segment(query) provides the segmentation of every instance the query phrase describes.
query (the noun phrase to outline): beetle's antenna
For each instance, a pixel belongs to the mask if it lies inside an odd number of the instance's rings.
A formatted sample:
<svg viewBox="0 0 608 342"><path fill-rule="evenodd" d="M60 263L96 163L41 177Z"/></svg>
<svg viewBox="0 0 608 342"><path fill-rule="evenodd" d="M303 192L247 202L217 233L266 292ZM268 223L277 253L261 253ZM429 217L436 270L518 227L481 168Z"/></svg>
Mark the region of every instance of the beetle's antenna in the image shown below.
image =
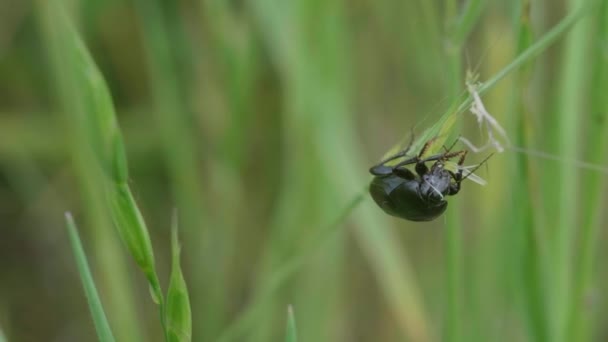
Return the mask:
<svg viewBox="0 0 608 342"><path fill-rule="evenodd" d="M454 147L459 140L460 140L461 136L460 133L457 139L455 139L455 140L449 148L446 148L444 145L443 148L445 149L445 153L448 154Z"/></svg>
<svg viewBox="0 0 608 342"><path fill-rule="evenodd" d="M482 162L476 165L473 169L469 171L467 175L460 180L461 183L463 181L472 175L475 171L489 160L494 154L495 153L491 153L490 155L485 158Z"/></svg>

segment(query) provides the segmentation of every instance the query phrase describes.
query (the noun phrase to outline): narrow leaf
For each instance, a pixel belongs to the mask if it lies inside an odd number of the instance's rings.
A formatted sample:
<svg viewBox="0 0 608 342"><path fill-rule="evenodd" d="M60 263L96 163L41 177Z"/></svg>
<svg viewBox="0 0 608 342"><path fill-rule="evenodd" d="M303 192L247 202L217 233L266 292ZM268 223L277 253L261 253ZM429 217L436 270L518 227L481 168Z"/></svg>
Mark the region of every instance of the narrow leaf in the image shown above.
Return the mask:
<svg viewBox="0 0 608 342"><path fill-rule="evenodd" d="M66 218L67 228L71 244L77 265L85 293L99 340L103 342L107 342L115 341L104 311L91 273L88 264L74 221L70 213L65 213Z"/></svg>
<svg viewBox="0 0 608 342"><path fill-rule="evenodd" d="M293 308L292 304L288 306L287 315L287 323L286 338L286 342L297 342L297 337L296 322Z"/></svg>

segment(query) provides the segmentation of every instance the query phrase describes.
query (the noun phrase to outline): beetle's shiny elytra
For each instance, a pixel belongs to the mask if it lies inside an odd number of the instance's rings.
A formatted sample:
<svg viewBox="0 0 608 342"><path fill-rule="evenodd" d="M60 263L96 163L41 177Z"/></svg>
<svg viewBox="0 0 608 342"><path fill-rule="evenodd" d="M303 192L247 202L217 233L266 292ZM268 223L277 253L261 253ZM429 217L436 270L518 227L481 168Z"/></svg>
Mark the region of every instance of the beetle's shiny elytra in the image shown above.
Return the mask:
<svg viewBox="0 0 608 342"><path fill-rule="evenodd" d="M462 168L467 152L466 150L451 152L446 148L444 153L423 157L433 140L426 143L418 155L400 162L392 166L386 164L396 159L406 157L412 143L404 150L384 160L370 169L370 173L375 176L370 185L369 190L373 199L387 214L412 221L431 221L440 216L446 209L448 204L444 196L453 196L458 193L463 179ZM445 169L445 162L453 158L458 158L458 167L455 172ZM405 166L415 164L415 174ZM425 163L433 162L430 168Z"/></svg>

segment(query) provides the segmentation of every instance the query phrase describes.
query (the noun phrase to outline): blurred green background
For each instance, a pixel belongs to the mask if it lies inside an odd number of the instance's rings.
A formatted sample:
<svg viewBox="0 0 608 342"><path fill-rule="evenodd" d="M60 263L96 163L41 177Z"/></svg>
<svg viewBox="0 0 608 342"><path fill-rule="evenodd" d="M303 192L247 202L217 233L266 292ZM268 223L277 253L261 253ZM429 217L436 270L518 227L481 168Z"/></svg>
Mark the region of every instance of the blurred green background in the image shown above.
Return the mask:
<svg viewBox="0 0 608 342"><path fill-rule="evenodd" d="M130 185L150 231L161 281L165 289L171 265L170 227L172 208L179 208L183 271L190 292L194 341L283 341L288 304L293 304L301 341L602 341L608 338L606 276L603 223L608 104L608 9L606 1L552 1L242 0L147 0L27 1L0 0L0 333L10 341L93 341L96 337L65 230L64 211L73 211L113 333L119 341L162 341L161 327L145 280L123 246L98 194L102 176L84 147L87 141L59 104L57 75L73 67L67 62L53 63L49 53L51 30L60 18L48 9L62 3L110 88L129 159ZM432 126L451 105L463 100L466 70L476 71L484 82L584 3L595 5L561 31L558 41L484 94L485 105L506 129L513 146L495 156L478 173L489 182L485 187L466 181L460 194L450 199L448 213L432 223L413 223L385 216L366 193L369 167L399 140ZM460 114L454 131L481 145L486 137L471 114ZM481 161L487 154L469 154L468 165Z"/></svg>

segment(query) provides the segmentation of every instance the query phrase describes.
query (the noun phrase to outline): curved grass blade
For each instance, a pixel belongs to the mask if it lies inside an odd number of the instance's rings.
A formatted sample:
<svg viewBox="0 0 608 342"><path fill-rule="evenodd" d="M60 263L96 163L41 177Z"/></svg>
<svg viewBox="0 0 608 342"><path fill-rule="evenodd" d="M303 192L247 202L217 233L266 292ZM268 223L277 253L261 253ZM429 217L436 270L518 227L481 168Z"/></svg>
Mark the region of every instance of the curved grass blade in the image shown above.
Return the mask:
<svg viewBox="0 0 608 342"><path fill-rule="evenodd" d="M69 77L65 77L63 86L79 95L79 99L74 99L70 110L74 112L75 125L103 172L106 200L115 225L126 247L144 273L149 282L153 299L159 305L161 321L166 335L164 320L164 298L156 271L153 251L149 234L145 223L128 185L128 171L126 155L111 96L105 80L62 6L59 0L52 9L57 20L54 29L57 58L70 66Z"/></svg>
<svg viewBox="0 0 608 342"><path fill-rule="evenodd" d="M65 214L66 218L66 224L70 241L77 265L91 314L99 340L103 342L111 342L115 341L114 337L111 330L100 299L91 273L88 264L72 215L69 212Z"/></svg>

